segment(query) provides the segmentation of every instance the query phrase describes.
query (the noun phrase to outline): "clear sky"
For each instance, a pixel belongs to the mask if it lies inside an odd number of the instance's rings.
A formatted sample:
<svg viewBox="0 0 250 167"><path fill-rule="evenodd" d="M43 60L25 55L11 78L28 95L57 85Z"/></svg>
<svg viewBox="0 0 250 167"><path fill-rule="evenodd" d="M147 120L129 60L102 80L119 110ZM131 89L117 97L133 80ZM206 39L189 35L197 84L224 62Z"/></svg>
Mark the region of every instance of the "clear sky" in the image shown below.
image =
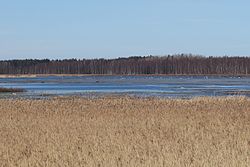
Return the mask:
<svg viewBox="0 0 250 167"><path fill-rule="evenodd" d="M71 58L105 58L124 57L138 55L160 55L184 53L189 53L200 54L208 56L212 55L216 56L221 55L240 55L245 56L250 55L250 0L0 0L0 59L48 58L54 59Z"/></svg>

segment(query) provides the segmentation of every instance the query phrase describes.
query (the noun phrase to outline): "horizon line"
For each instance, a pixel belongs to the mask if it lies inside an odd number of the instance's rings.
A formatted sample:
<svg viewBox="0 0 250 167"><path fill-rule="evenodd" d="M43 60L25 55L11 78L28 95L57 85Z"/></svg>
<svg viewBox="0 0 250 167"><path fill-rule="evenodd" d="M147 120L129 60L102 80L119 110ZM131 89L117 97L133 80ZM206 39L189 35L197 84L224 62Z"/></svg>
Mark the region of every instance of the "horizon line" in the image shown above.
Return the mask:
<svg viewBox="0 0 250 167"><path fill-rule="evenodd" d="M102 60L100 59L109 60L123 59L134 58L142 58L155 57L162 58L170 56L178 57L179 56L197 57L202 57L207 58L211 57L216 58L230 57L231 58L238 57L247 58L249 57L250 59L250 55L215 55L207 55L199 54L185 53L182 53L178 54L174 54L156 55L141 55L125 56L110 58L99 57L91 58L83 58L85 57L79 58L73 58L75 57L69 58L22 58L4 59L0 59L0 61L14 61L31 60L48 60L53 61L60 60L58 61L67 60Z"/></svg>

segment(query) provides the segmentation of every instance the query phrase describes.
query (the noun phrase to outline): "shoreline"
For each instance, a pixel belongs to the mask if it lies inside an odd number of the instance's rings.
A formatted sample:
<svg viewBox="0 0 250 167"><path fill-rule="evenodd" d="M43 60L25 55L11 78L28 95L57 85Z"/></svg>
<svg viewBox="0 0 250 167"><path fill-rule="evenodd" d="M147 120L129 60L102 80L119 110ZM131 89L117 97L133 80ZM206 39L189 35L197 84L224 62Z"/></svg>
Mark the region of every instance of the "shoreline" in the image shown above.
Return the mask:
<svg viewBox="0 0 250 167"><path fill-rule="evenodd" d="M93 76L146 76L144 77L151 76L164 76L168 77L174 76L172 77L185 76L191 76L189 77L196 76L202 76L227 77L250 77L250 74L241 74L237 75L229 74L9 74L0 74L0 78L29 78L46 77L76 77Z"/></svg>
<svg viewBox="0 0 250 167"><path fill-rule="evenodd" d="M14 97L4 98L0 98L0 102L1 100L26 101L37 101L37 100L41 101L46 100L44 101L51 100L70 100L85 100L89 101L94 100L118 100L116 99L125 100L129 99L132 100L140 100L145 101L143 100L164 101L204 101L209 100L207 101L215 100L213 101L220 100L240 100L238 99L244 100L248 100L250 103L250 97L239 94L234 95L216 96L203 96L183 97L168 97L148 96L140 96L124 94L117 95L111 94L99 95L95 95L91 94L83 96L81 95L65 95L67 96L61 95L45 94L40 96L44 98L32 98L20 97L12 98Z"/></svg>

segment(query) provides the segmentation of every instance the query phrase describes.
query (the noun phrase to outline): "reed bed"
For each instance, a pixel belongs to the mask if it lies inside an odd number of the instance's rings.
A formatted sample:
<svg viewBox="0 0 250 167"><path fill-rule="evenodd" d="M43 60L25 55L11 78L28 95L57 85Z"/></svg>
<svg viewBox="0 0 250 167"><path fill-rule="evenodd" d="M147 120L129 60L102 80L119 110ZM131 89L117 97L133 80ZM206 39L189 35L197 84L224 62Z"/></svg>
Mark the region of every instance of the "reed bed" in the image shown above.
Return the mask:
<svg viewBox="0 0 250 167"><path fill-rule="evenodd" d="M12 93L25 92L25 90L20 88L1 88L0 86L0 93Z"/></svg>
<svg viewBox="0 0 250 167"><path fill-rule="evenodd" d="M144 167L154 166L158 167L173 166L249 166L250 162L250 99L243 97L211 98L195 98L190 100L149 98L145 99L125 97L107 97L98 99L82 98L59 98L40 100L0 99L0 166L29 166L31 167L72 166L111 167L116 166L120 167L124 166L135 167L146 166Z"/></svg>

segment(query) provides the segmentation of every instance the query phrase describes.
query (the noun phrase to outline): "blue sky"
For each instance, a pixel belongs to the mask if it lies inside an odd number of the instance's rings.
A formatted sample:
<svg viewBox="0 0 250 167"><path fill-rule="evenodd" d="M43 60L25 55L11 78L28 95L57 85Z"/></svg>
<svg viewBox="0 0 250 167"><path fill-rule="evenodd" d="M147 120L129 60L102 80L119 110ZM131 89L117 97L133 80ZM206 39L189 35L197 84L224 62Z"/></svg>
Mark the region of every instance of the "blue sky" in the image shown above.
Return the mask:
<svg viewBox="0 0 250 167"><path fill-rule="evenodd" d="M0 59L49 58L53 59L74 58L105 58L124 57L138 55L159 55L185 53L189 53L200 54L208 56L212 55L216 56L223 55L240 55L245 56L250 55L250 0L128 0L124 1L114 0L6 0L0 0Z"/></svg>

